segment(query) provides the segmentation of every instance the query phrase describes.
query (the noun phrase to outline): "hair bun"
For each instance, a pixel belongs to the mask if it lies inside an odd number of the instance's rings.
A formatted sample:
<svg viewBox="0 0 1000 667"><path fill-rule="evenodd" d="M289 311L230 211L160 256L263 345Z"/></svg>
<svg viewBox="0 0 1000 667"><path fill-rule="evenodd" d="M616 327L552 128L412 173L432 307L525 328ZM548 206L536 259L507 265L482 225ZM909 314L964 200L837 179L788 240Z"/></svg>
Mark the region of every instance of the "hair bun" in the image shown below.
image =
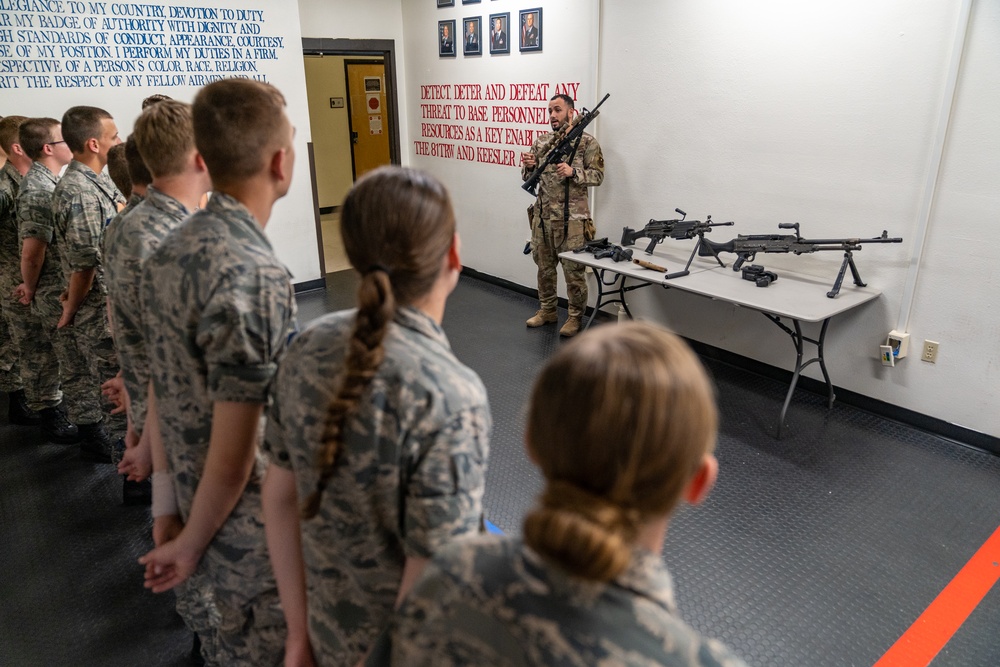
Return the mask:
<svg viewBox="0 0 1000 667"><path fill-rule="evenodd" d="M524 534L526 544L542 555L576 576L591 580L610 581L627 567L631 559L631 545L638 531L641 515L634 509L621 507L606 497L591 492L571 482L556 479L550 482L541 498L541 507L532 511L525 519Z"/></svg>

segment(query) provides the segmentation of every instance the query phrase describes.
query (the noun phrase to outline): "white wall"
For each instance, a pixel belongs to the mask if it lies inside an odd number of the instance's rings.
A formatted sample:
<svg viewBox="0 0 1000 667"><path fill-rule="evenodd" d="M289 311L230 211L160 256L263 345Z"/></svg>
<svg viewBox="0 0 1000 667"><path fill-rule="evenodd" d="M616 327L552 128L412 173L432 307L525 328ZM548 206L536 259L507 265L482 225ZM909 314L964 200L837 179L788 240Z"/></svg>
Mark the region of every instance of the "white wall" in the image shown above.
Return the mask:
<svg viewBox="0 0 1000 667"><path fill-rule="evenodd" d="M904 244L867 246L856 257L863 278L884 292L880 299L834 320L827 345L833 382L850 390L995 436L1000 435L1000 419L996 419L1000 315L992 306L998 282L995 253L1000 174L1000 70L1000 5L976 2L943 165L911 310L906 312L902 297L918 227L917 219L959 14L958 4L939 0L846 0L730 2L726 0L634 0L630 2L539 0L529 5L543 7L544 52L520 54L515 39L510 55L473 57L438 58L436 40L438 20L482 15L484 34L489 13L510 12L514 36L520 4L499 1L437 9L431 1L381 0L370 2L299 0L304 35L313 37L388 38L397 40L404 162L433 172L448 185L456 202L466 266L534 287L534 265L518 252L528 234L524 211L531 199L519 189L518 168L415 155L414 146L421 138L421 84L580 82L579 102L590 106L605 92L612 93L594 130L605 151L608 179L593 193L599 235L617 236L622 225L634 226L682 207L693 216L736 220L737 228L717 230L711 238L776 230L779 222L800 221L807 236L874 236L886 229ZM636 313L664 322L686 336L784 368L790 368L791 344L759 314L669 291L644 289L630 295ZM792 268L832 280L840 264L838 252L798 257L767 255L766 265L777 270ZM912 355L891 370L877 362L877 344L908 314ZM942 343L938 364L920 362L918 352L924 338Z"/></svg>
<svg viewBox="0 0 1000 667"><path fill-rule="evenodd" d="M917 224L917 215L958 17L958 3L927 0L797 2L793 0L734 3L723 0L604 2L601 78L613 100L635 99L633 107L611 105L603 118L601 139L607 161L607 179L601 189L597 217L601 236L681 207L693 215L735 220L734 234L775 231L778 222L801 221L804 236L876 236L884 229L905 239L902 245L867 246L855 256L864 280L884 292L879 301L833 320L826 353L834 382L847 389L992 435L1000 435L1000 419L996 418L1000 315L992 308L999 276L990 246L1000 241L995 219L1000 202L1000 148L995 119L1000 116L1000 27L998 4L977 2L936 205L931 219L909 328L917 350L894 369L880 367L877 346L896 324ZM786 369L790 366L790 343L758 314L665 290L635 292L634 308L643 316L663 321L685 335ZM837 252L807 256L759 256L772 269L790 268L833 279L842 259ZM919 361L919 345L925 337L942 343L937 365ZM727 231L715 230L715 241L727 238Z"/></svg>
<svg viewBox="0 0 1000 667"><path fill-rule="evenodd" d="M264 11L263 20L258 23L262 35L283 38L283 48L276 50L277 59L257 61L259 73L282 91L288 103L288 115L297 129L294 180L289 194L276 205L266 231L279 257L293 273L295 283L320 278L320 272L306 147L310 134L307 110L299 22L295 5L279 0L216 0L199 6L203 8L254 10ZM106 108L114 117L124 140L140 111L141 100L150 94L161 93L190 102L200 86L148 84L147 71L140 76L141 85L112 87L108 77L92 81L103 86L36 89L27 88L23 79L18 89L5 88L0 99L0 115L50 116L59 119L69 106L90 105ZM104 32L110 36L109 44L114 45L115 34L125 34L124 30L114 29L107 31L82 28L78 30L59 30L87 34L92 45L98 32ZM57 57L59 67L65 69L69 60L79 63L81 73L95 62L93 58ZM163 7L168 17L170 7L191 4L172 1L146 3L145 7ZM188 61L211 61L215 58L180 58L173 54L169 60L185 66ZM106 18L115 19L114 8L117 3L103 3L108 11ZM143 60L147 65L150 59L122 57L113 58L117 62ZM36 28L40 27L40 14L29 12ZM135 30L130 34L155 33L159 30ZM21 43L15 31L14 45ZM172 31L164 30L167 42ZM73 18L72 14L64 11L62 16ZM123 14L118 18L136 18ZM184 68L185 81L190 81Z"/></svg>
<svg viewBox="0 0 1000 667"><path fill-rule="evenodd" d="M421 100L421 85L502 84L509 91L509 84L536 83L550 84L578 82L578 106L593 106L599 97L596 87L596 50L591 49L598 37L598 4L596 0L537 0L532 3L488 2L450 7L438 9L433 1L402 3L407 76L404 94L409 104L410 164L435 174L451 191L463 244L463 261L466 266L525 285L535 286L535 268L530 258L519 253L529 235L525 210L534 200L521 189L520 167L488 164L414 154L414 141L430 141L482 148L510 149L517 158L528 147L473 141L432 140L421 136L422 122L453 123L469 128L493 127L548 130L548 125L468 121L445 121L422 118L420 103L445 102L437 100ZM460 33L463 17L482 17L482 56L463 57L461 43L456 41L458 53L454 58L439 58L437 38L438 20L455 19ZM519 53L517 38L518 10L542 6L543 51ZM510 54L489 55L488 26L489 14L510 12ZM554 89L550 87L545 100L501 103L546 108ZM473 105L495 106L494 100L468 101ZM605 106L611 108L615 99Z"/></svg>

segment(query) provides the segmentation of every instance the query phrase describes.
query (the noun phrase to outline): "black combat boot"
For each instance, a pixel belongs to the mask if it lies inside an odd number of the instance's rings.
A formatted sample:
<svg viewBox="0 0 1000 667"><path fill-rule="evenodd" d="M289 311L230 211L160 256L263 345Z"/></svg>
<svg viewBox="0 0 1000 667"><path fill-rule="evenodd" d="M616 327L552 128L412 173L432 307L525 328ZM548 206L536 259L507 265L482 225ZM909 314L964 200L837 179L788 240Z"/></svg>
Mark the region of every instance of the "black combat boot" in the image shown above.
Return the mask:
<svg viewBox="0 0 1000 667"><path fill-rule="evenodd" d="M44 438L49 442L57 444L77 444L81 438L78 427L70 422L60 406L43 408L39 413L41 418L41 431Z"/></svg>
<svg viewBox="0 0 1000 667"><path fill-rule="evenodd" d="M78 424L77 426L81 437L80 446L81 459L97 463L111 463L111 449L113 445L112 439L105 429L103 422L98 422L94 424Z"/></svg>
<svg viewBox="0 0 1000 667"><path fill-rule="evenodd" d="M25 395L23 390L19 390L8 394L9 401L8 418L9 425L38 426L41 422L41 418L38 412L33 411L28 408Z"/></svg>
<svg viewBox="0 0 1000 667"><path fill-rule="evenodd" d="M151 479L147 479L140 482L133 482L123 477L123 495L122 504L125 506L151 506Z"/></svg>

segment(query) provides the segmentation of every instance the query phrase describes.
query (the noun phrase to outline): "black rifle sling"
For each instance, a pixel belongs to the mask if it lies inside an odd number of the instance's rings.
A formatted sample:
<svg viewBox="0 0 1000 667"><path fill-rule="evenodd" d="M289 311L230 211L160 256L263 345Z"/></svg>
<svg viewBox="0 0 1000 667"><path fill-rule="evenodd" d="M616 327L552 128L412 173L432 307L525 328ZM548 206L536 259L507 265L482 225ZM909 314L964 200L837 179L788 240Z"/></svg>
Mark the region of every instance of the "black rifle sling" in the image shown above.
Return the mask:
<svg viewBox="0 0 1000 667"><path fill-rule="evenodd" d="M569 207L569 191L571 178L564 179L564 241L568 235ZM582 139L582 133L575 143L566 163L571 166L580 143Z"/></svg>

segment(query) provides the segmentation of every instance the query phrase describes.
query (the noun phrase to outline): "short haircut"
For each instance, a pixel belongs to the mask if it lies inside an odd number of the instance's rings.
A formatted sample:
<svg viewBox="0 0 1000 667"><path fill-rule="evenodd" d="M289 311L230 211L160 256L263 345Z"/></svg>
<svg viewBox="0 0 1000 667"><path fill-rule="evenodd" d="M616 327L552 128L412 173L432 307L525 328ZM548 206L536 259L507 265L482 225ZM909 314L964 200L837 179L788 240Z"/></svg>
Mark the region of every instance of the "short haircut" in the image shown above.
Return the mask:
<svg viewBox="0 0 1000 667"><path fill-rule="evenodd" d="M561 99L571 108L575 108L575 102L571 97L566 94L561 93L555 95L550 98L550 102L556 99Z"/></svg>
<svg viewBox="0 0 1000 667"><path fill-rule="evenodd" d="M143 110L144 110L162 101L174 99L164 94L155 94L147 97L143 100L141 106Z"/></svg>
<svg viewBox="0 0 1000 667"><path fill-rule="evenodd" d="M102 124L103 120L112 118L111 114L101 108L86 106L75 106L66 111L62 119L62 125L63 137L71 151L75 153L83 153L87 141L93 138L100 138L103 130Z"/></svg>
<svg viewBox="0 0 1000 667"><path fill-rule="evenodd" d="M59 121L53 118L44 117L42 118L31 118L24 121L19 128L19 142L26 155L36 161L42 157L44 148L52 139L53 129L60 125Z"/></svg>
<svg viewBox="0 0 1000 667"><path fill-rule="evenodd" d="M125 154L126 150L125 144L119 144L114 146L109 150L107 166L109 176L119 190L126 199L131 197L132 189L132 181L129 172Z"/></svg>
<svg viewBox="0 0 1000 667"><path fill-rule="evenodd" d="M130 179L134 185L147 185L151 184L153 177L138 148L134 132L124 144L125 148L125 153L124 153Z"/></svg>
<svg viewBox="0 0 1000 667"><path fill-rule="evenodd" d="M134 140L142 161L154 177L172 176L184 172L189 155L195 148L191 106L186 103L168 99L155 104L147 108L136 121L133 133L130 138Z"/></svg>
<svg viewBox="0 0 1000 667"><path fill-rule="evenodd" d="M0 122L0 147L9 156L13 143L19 143L19 131L20 125L28 118L24 116L12 115L3 118Z"/></svg>
<svg viewBox="0 0 1000 667"><path fill-rule="evenodd" d="M263 169L270 149L283 144L288 122L284 114L285 98L275 87L265 83L244 79L223 79L203 87L196 96L192 106L195 143L205 162L215 187L233 185L256 175Z"/></svg>

